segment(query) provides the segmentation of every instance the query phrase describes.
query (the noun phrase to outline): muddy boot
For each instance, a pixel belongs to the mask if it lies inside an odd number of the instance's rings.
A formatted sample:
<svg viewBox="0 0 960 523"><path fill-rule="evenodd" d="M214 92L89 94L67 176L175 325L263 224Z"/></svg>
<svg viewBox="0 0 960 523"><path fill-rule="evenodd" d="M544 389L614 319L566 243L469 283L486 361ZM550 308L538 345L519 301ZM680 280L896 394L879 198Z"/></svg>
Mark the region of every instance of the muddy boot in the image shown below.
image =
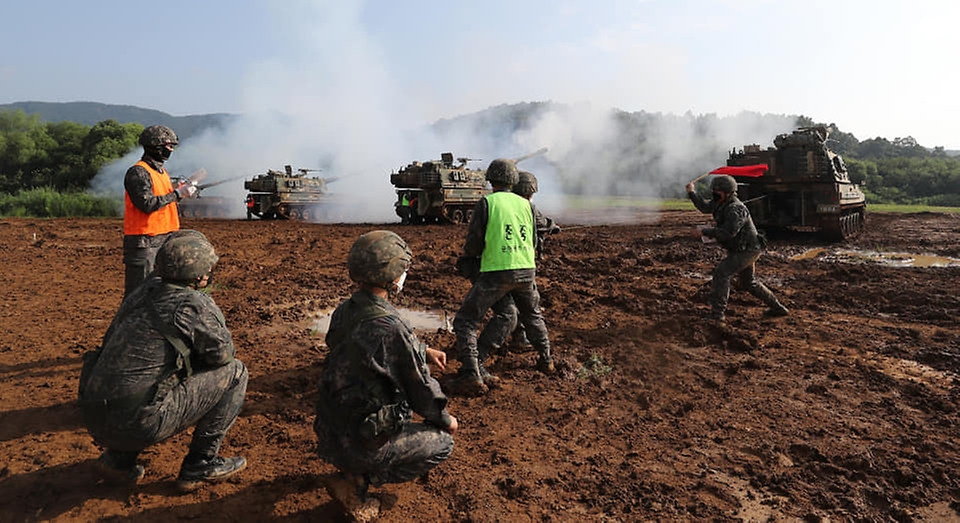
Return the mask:
<svg viewBox="0 0 960 523"><path fill-rule="evenodd" d="M725 315L723 311L714 310L707 316L708 320L716 322L721 322L721 323L725 321Z"/></svg>
<svg viewBox="0 0 960 523"><path fill-rule="evenodd" d="M499 377L492 374L487 370L483 364L479 364L479 374L483 383L490 390L499 388L501 385L501 381Z"/></svg>
<svg viewBox="0 0 960 523"><path fill-rule="evenodd" d="M452 394L463 396L472 397L484 395L488 392L488 388L481 376L479 372L479 365L475 362L466 362L460 369L457 376L450 382L449 387Z"/></svg>
<svg viewBox="0 0 960 523"><path fill-rule="evenodd" d="M326 478L325 483L325 489L330 496L341 504L349 517L353 520L359 522L367 522L375 520L380 515L380 500L367 494L368 484L362 476L351 474L342 473Z"/></svg>
<svg viewBox="0 0 960 523"><path fill-rule="evenodd" d="M128 452L114 451L108 449L102 453L95 463L97 469L107 483L117 486L132 486L137 484L145 475L145 468L135 462L139 452Z"/></svg>
<svg viewBox="0 0 960 523"><path fill-rule="evenodd" d="M770 318L787 316L789 314L789 310L779 302L777 302L768 308L763 314L764 317L770 317Z"/></svg>
<svg viewBox="0 0 960 523"><path fill-rule="evenodd" d="M547 375L552 375L555 371L555 366L549 349L540 352L536 366L537 370Z"/></svg>
<svg viewBox="0 0 960 523"><path fill-rule="evenodd" d="M196 457L188 454L182 464L176 483L177 489L181 492L190 492L200 487L203 482L217 482L228 478L247 467L245 457L240 456L228 458L217 456L210 458Z"/></svg>

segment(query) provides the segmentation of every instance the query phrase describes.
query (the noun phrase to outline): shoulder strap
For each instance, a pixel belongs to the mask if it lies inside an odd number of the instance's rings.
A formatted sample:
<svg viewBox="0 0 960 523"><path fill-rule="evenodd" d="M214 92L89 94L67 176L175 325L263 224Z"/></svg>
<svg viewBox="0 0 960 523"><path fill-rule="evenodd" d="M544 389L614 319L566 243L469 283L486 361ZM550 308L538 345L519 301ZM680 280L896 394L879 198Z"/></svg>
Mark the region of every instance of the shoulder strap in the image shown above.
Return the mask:
<svg viewBox="0 0 960 523"><path fill-rule="evenodd" d="M182 368L186 370L186 377L192 376L192 368L190 358L190 351L186 346L182 339L174 331L169 324L163 321L155 305L153 300L148 300L149 307L154 325L164 337L174 348L178 355L178 368Z"/></svg>

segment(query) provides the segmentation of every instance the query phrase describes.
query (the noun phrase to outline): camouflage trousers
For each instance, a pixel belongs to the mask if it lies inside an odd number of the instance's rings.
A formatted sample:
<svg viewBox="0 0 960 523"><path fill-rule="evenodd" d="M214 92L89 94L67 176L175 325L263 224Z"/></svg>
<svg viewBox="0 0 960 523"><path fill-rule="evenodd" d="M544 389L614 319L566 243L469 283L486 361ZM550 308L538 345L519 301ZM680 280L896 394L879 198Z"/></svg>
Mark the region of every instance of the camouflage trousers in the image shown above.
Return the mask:
<svg viewBox="0 0 960 523"><path fill-rule="evenodd" d="M128 295L145 280L153 272L157 253L169 234L163 234L154 236L146 236L136 235L124 237L123 246L123 262L125 266L124 297Z"/></svg>
<svg viewBox="0 0 960 523"><path fill-rule="evenodd" d="M739 286L757 298L770 307L778 306L779 302L772 292L762 283L755 279L755 264L762 251L747 251L745 252L730 252L724 260L714 269L711 285L711 290L708 301L715 313L722 313L726 311L729 297L731 280L735 275L738 279Z"/></svg>
<svg viewBox="0 0 960 523"><path fill-rule="evenodd" d="M96 412L97 406L83 406L89 430L96 443L111 450L126 452L139 452L195 425L189 451L197 455L210 456L216 455L228 431L235 421L243 405L248 379L247 368L238 360L234 360L226 365L213 369L195 373L172 388L162 397L131 412L122 410Z"/></svg>
<svg viewBox="0 0 960 523"><path fill-rule="evenodd" d="M453 326L456 337L456 352L462 368L467 371L475 370L493 347L493 343L502 344L516 325L516 320L511 319L512 314L511 310L515 308L519 323L523 325L532 345L542 356L550 356L550 346L547 329L539 306L540 296L535 282L532 278L525 281L516 281L512 271L481 272L466 296L453 322ZM484 345L482 353L478 348L478 328L485 315L490 308L494 308L494 325L489 333L483 336Z"/></svg>
<svg viewBox="0 0 960 523"><path fill-rule="evenodd" d="M387 483L400 483L410 481L422 476L447 459L452 452L454 444L453 435L432 425L421 423L409 423L397 434L378 447L365 446L361 439L352 434L338 434L330 430L333 425L319 416L313 426L318 438L317 452L320 457L344 472L362 475L375 487Z"/></svg>

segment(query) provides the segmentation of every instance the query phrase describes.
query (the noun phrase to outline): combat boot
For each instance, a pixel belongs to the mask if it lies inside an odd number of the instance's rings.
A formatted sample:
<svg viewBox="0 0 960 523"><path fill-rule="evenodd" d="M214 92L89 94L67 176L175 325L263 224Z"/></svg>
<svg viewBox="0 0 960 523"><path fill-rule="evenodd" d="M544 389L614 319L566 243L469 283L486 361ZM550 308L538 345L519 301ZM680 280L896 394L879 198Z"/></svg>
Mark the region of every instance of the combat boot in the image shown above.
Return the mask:
<svg viewBox="0 0 960 523"><path fill-rule="evenodd" d="M106 482L116 486L132 486L137 484L145 475L145 468L136 463L137 452L127 452L113 451L108 449L102 453L96 461L95 465L103 477Z"/></svg>
<svg viewBox="0 0 960 523"><path fill-rule="evenodd" d="M511 340L509 344L509 348L511 352L520 353L530 352L533 348L533 345L529 340L524 329L518 327L514 332Z"/></svg>
<svg viewBox="0 0 960 523"><path fill-rule="evenodd" d="M330 496L341 504L349 517L358 522L369 522L374 520L380 515L380 500L367 494L368 483L362 476L351 474L342 473L326 478L325 489Z"/></svg>
<svg viewBox="0 0 960 523"><path fill-rule="evenodd" d="M226 458L215 456L211 458L198 458L188 455L183 462L175 485L180 492L190 492L200 487L203 482L217 482L230 477L246 467L246 459L241 456Z"/></svg>
<svg viewBox="0 0 960 523"><path fill-rule="evenodd" d="M490 389L498 389L501 385L501 381L499 377L492 374L488 371L482 363L479 366L479 374L484 385L485 385Z"/></svg>
<svg viewBox="0 0 960 523"><path fill-rule="evenodd" d="M763 312L763 316L768 317L783 317L789 315L789 310L784 306L778 302Z"/></svg>
<svg viewBox="0 0 960 523"><path fill-rule="evenodd" d="M469 369L467 370L461 369L457 376L450 382L449 387L452 394L470 397L481 396L487 393L489 389L480 375L478 369Z"/></svg>
<svg viewBox="0 0 960 523"><path fill-rule="evenodd" d="M547 349L540 352L536 366L537 370L547 375L552 375L555 371L555 367L549 347Z"/></svg>

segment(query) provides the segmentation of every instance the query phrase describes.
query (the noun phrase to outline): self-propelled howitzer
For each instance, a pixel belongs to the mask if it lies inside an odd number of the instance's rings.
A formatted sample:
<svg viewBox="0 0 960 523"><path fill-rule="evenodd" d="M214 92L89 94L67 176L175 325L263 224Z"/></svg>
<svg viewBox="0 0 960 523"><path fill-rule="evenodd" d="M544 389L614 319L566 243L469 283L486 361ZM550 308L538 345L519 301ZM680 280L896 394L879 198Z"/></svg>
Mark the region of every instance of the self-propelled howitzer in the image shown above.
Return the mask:
<svg viewBox="0 0 960 523"><path fill-rule="evenodd" d="M396 187L397 197L395 209L403 224L444 223L465 223L470 221L474 207L481 198L490 192L485 176L487 170L468 168L467 163L481 161L481 159L457 158L455 164L453 152L441 153L441 159L422 162L416 160L390 175L391 183ZM513 159L515 163L546 153L548 149L544 148L535 152Z"/></svg>
<svg viewBox="0 0 960 523"><path fill-rule="evenodd" d="M316 171L311 169L298 169L295 173L290 165L286 165L283 171L270 170L244 182L244 188L249 192L246 200L247 218L250 219L255 216L262 219L292 219L309 221L331 219L330 212L334 198L328 191L327 184L336 181L335 177L326 178L307 176L308 172Z"/></svg>
<svg viewBox="0 0 960 523"><path fill-rule="evenodd" d="M733 167L765 164L768 168L762 176L734 176L738 183L738 194L741 200L749 201L748 207L756 225L764 229L784 229L815 230L834 240L844 239L862 231L865 223L865 196L858 184L852 182L842 158L827 147L828 130L825 126L800 128L789 134L778 135L774 140L775 147L763 149L758 145L745 145L742 150L731 151L726 165Z"/></svg>

